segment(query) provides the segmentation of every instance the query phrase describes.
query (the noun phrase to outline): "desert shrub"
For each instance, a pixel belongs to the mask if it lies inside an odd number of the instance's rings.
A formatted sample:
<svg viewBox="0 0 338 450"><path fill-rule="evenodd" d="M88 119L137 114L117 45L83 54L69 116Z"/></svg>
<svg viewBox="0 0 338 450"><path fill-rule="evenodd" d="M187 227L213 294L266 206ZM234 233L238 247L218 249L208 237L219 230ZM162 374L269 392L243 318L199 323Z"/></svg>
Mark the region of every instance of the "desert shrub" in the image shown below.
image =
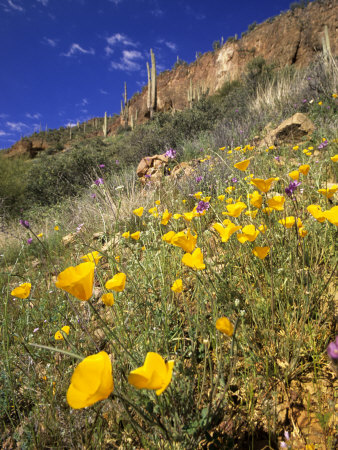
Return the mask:
<svg viewBox="0 0 338 450"><path fill-rule="evenodd" d="M219 40L215 40L212 45L212 47L214 51L220 49L221 47L221 42Z"/></svg>
<svg viewBox="0 0 338 450"><path fill-rule="evenodd" d="M79 144L65 154L53 155L53 157L46 155L32 162L30 169L27 175L29 188L27 191L27 195L30 201L39 205L44 205L56 203L65 197L78 195L80 190L89 184L92 178L96 176L100 164L104 164L108 168L113 165L112 154L106 150L109 149L101 139L95 138L84 144Z"/></svg>
<svg viewBox="0 0 338 450"><path fill-rule="evenodd" d="M218 90L216 95L220 96L221 97L227 97L231 91L232 91L240 86L241 84L240 80L234 80L232 81L225 81L220 89Z"/></svg>
<svg viewBox="0 0 338 450"><path fill-rule="evenodd" d="M28 183L27 177L27 173L29 169L29 161L19 158L16 159L0 158L0 171L1 175L0 180L0 194L2 214L6 216L18 213L20 209L27 206L26 197L26 191Z"/></svg>

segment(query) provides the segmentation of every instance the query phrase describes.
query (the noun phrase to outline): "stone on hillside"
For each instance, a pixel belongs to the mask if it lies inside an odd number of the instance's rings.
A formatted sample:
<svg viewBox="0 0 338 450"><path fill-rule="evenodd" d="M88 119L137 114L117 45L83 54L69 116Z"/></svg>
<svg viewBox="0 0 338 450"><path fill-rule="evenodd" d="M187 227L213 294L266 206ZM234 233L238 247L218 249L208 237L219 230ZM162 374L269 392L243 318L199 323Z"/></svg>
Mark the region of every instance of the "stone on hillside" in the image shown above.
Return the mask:
<svg viewBox="0 0 338 450"><path fill-rule="evenodd" d="M161 168L167 164L169 158L164 155L156 155L149 157L144 157L140 162L137 168L137 174L139 178L140 178L142 182L146 182L150 176L152 180L161 178Z"/></svg>
<svg viewBox="0 0 338 450"><path fill-rule="evenodd" d="M263 139L262 144L267 146L285 144L285 143L294 144L299 143L302 139L310 137L315 128L313 123L305 114L301 113L296 113L291 117L285 120L276 128L268 132L267 136Z"/></svg>

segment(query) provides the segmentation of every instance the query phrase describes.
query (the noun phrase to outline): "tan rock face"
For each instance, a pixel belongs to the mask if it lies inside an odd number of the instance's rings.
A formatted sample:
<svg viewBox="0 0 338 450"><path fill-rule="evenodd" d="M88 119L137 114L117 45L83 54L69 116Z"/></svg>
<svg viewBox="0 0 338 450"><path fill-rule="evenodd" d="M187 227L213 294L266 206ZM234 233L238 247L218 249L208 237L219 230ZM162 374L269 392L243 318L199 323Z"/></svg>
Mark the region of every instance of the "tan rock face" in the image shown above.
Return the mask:
<svg viewBox="0 0 338 450"><path fill-rule="evenodd" d="M223 85L225 81L237 79L242 73L249 61L255 57L262 56L269 62L274 62L280 67L293 64L300 67L308 65L322 49L322 38L324 30L324 25L327 25L330 39L331 50L333 55L338 55L338 34L337 29L338 1L327 1L322 4L318 2L311 3L305 8L297 8L294 12L290 11L267 21L259 25L252 31L238 41L225 43L222 48L214 52L208 52L189 65L180 66L174 70L162 72L158 77L158 110L181 110L189 106L188 97L188 91L191 79L193 89L212 94ZM130 115L138 111L138 123L146 122L148 115L146 103L147 95L147 87L144 88L141 94L131 99L130 106Z"/></svg>

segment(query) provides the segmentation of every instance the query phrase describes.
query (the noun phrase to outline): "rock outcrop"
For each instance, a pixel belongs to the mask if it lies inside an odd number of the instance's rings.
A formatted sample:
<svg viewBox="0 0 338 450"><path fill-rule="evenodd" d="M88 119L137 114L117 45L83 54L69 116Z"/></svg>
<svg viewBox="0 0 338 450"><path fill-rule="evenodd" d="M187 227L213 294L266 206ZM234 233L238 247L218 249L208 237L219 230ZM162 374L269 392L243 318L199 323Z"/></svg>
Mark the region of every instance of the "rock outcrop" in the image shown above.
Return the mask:
<svg viewBox="0 0 338 450"><path fill-rule="evenodd" d="M229 40L218 50L206 53L189 65L181 65L170 71L166 71L158 75L157 82L158 95L157 100L157 111L176 110L181 110L189 106L188 93L190 86L197 91L213 94L226 82L239 78L249 61L256 57L260 56L269 62L273 62L280 67L293 64L299 67L308 65L322 49L322 39L324 32L324 27L327 26L332 55L338 55L338 30L337 26L338 8L338 1L323 0L309 3L306 8L297 8L270 19L256 27L239 40ZM129 109L129 116L137 114L139 124L149 119L149 113L147 107L147 86L140 93L131 99Z"/></svg>

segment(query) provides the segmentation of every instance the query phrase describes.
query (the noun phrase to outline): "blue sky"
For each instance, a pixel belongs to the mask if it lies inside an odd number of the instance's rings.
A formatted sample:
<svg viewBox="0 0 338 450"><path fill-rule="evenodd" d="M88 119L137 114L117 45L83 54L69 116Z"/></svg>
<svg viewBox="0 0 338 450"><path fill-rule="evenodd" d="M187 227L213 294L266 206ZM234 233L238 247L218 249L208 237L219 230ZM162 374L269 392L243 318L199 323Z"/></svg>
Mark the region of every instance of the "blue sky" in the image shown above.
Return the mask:
<svg viewBox="0 0 338 450"><path fill-rule="evenodd" d="M103 115L105 111L109 114L119 113L124 83L127 82L128 99L147 83L146 65L151 47L155 52L158 72L172 68L177 57L191 63L197 52L211 51L213 41L235 35L247 30L248 25L255 21L260 23L268 18L288 9L291 0L241 0L235 1L222 0L0 0L0 149L9 147L22 136L29 135L40 127L56 128Z"/></svg>

